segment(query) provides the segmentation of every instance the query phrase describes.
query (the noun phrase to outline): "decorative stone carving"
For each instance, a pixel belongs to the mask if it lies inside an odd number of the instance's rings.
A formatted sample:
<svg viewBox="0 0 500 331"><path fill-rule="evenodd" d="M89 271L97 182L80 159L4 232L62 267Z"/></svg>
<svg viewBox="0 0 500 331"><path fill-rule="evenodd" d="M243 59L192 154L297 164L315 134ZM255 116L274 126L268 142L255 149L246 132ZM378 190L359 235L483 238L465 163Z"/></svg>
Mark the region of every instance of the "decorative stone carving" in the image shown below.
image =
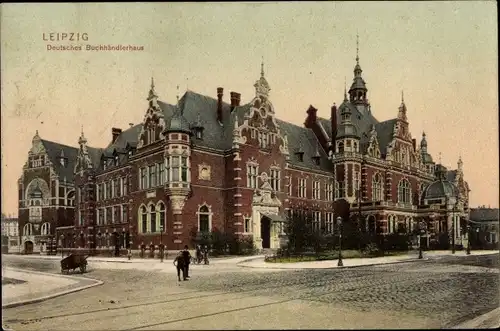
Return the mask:
<svg viewBox="0 0 500 331"><path fill-rule="evenodd" d="M199 179L204 180L211 180L211 169L210 165L204 164L199 164L198 167L199 176L198 174Z"/></svg>
<svg viewBox="0 0 500 331"><path fill-rule="evenodd" d="M269 178L266 172L262 172L260 176L261 180L265 183L264 184L269 182Z"/></svg>
<svg viewBox="0 0 500 331"><path fill-rule="evenodd" d="M173 214L182 214L182 211L185 204L185 201L186 197L184 196L170 196L171 207L173 211Z"/></svg>
<svg viewBox="0 0 500 331"><path fill-rule="evenodd" d="M42 193L42 199L46 199L50 197L50 190L48 185L46 181L40 178L34 178L28 185L25 192L25 199L28 200L33 192L37 189L39 189Z"/></svg>

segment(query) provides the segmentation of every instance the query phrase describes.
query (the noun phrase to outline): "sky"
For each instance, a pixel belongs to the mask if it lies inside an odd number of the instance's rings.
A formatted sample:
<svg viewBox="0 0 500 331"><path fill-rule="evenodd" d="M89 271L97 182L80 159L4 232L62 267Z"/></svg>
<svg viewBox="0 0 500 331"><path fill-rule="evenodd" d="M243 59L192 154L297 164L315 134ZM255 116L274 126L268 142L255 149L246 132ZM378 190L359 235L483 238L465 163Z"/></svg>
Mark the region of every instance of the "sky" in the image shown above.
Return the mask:
<svg viewBox="0 0 500 331"><path fill-rule="evenodd" d="M229 91L241 92L242 103L250 101L254 95L254 83L259 77L262 57L271 91L270 97L279 118L302 126L309 104L317 107L319 116L329 118L331 104L342 102L345 82L352 83L356 52L356 35L359 35L359 57L374 116L380 121L396 117L403 92L412 136L420 141L423 130L427 136L429 152L449 168L456 168L458 157L462 156L465 177L471 189L470 205L499 207L498 112L498 55L496 2L490 1L432 2L342 2L214 3L1 4L1 120L2 212L17 215L17 183L37 129L41 138L76 146L82 126L91 147L105 147L111 138L111 127L127 128L130 123L141 123L148 105L146 99L152 75L161 101L175 103L178 92L181 96L187 89L216 98L216 87L224 87L224 101L229 102ZM143 51L68 51L46 50L48 45L120 45L143 46ZM88 41L45 41L51 33L87 33Z"/></svg>

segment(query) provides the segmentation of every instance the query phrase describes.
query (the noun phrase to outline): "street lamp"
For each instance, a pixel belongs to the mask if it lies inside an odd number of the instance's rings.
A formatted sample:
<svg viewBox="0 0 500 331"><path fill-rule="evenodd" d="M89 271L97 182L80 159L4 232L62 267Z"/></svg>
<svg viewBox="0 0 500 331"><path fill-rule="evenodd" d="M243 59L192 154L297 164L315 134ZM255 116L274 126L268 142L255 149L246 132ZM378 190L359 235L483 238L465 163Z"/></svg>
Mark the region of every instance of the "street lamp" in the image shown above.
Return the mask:
<svg viewBox="0 0 500 331"><path fill-rule="evenodd" d="M422 243L422 235L424 235L426 231L426 226L424 222L422 221L420 221L419 226L419 254L418 259L422 259L423 258Z"/></svg>
<svg viewBox="0 0 500 331"><path fill-rule="evenodd" d="M467 227L467 250L466 254L469 255L471 254L470 245L471 227L470 222L468 222Z"/></svg>
<svg viewBox="0 0 500 331"><path fill-rule="evenodd" d="M62 233L60 237L61 245L61 257L64 258L64 253L63 249L64 243L64 236Z"/></svg>
<svg viewBox="0 0 500 331"><path fill-rule="evenodd" d="M337 223L339 231L339 251L338 266L343 266L342 255L342 219L340 216L336 218L337 222Z"/></svg>
<svg viewBox="0 0 500 331"><path fill-rule="evenodd" d="M160 248L161 262L163 262L164 258L164 250L162 240L163 228L163 224L160 224Z"/></svg>

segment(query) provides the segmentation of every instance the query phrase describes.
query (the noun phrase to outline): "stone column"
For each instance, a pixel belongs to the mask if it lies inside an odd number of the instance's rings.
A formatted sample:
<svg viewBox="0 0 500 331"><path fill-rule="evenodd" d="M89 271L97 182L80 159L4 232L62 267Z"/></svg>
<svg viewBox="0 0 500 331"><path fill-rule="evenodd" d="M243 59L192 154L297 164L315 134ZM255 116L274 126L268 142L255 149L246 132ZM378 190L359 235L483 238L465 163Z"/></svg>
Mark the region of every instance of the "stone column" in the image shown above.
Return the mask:
<svg viewBox="0 0 500 331"><path fill-rule="evenodd" d="M174 220L173 225L173 232L174 244L176 245L176 249L180 249L183 243L182 236L183 231L182 216L182 212L185 202L186 196L170 196L171 206L173 213Z"/></svg>

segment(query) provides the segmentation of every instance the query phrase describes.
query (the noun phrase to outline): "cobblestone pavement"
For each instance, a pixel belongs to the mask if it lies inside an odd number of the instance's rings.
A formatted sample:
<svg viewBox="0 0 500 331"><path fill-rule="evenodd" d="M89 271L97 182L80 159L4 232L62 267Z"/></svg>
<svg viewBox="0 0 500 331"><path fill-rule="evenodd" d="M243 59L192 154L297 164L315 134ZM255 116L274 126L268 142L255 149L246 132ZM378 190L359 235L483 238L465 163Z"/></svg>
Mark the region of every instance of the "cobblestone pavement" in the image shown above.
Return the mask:
<svg viewBox="0 0 500 331"><path fill-rule="evenodd" d="M499 254L487 256L446 257L434 260L347 269L323 269L292 271L260 272L254 269L234 270L228 268L219 274L212 272L206 274L200 269L189 282L177 283L173 277L164 273L129 270L112 270L96 269L89 272L88 276L105 281L103 286L36 304L4 310L4 325L16 330L63 329L77 325L86 330L109 329L171 329L328 328L448 328L499 307ZM49 272L58 272L58 261L39 261L29 263L22 261L7 261L8 265Z"/></svg>

